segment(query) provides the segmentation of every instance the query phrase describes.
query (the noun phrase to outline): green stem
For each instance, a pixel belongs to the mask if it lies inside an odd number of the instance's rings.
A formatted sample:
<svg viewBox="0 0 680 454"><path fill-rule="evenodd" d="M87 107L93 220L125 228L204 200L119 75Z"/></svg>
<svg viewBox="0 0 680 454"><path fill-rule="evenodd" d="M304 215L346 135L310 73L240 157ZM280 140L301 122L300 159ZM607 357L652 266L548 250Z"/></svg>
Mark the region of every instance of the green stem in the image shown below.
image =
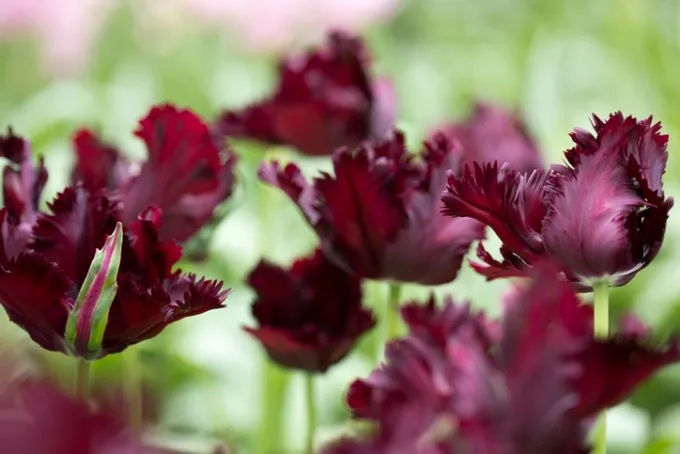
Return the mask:
<svg viewBox="0 0 680 454"><path fill-rule="evenodd" d="M89 396L89 390L90 368L91 362L82 358L77 358L76 371L74 381L74 394L77 398L82 399L87 399Z"/></svg>
<svg viewBox="0 0 680 454"><path fill-rule="evenodd" d="M389 283L389 295L387 301L387 307L385 308L386 332L385 344L390 340L399 336L400 332L400 321L399 306L401 294L401 285L398 283ZM385 348L383 344L382 348Z"/></svg>
<svg viewBox="0 0 680 454"><path fill-rule="evenodd" d="M282 416L284 412L286 394L290 378L290 374L285 370L272 363L267 356L263 354L262 361L261 388L262 412L258 436L255 438L256 446L255 452L261 454L270 454L279 452L283 443ZM272 210L276 210L276 205L272 198L272 189L261 183L256 187L257 197L258 221L260 225L260 244L262 249L261 254L264 259L275 247L274 242L275 238L270 228L272 224ZM274 155L270 152L265 153L263 159L269 161Z"/></svg>
<svg viewBox="0 0 680 454"><path fill-rule="evenodd" d="M314 378L313 374L309 373L305 375L305 384L307 412L307 425L306 454L314 454L314 446L317 423L317 417L315 396L314 387Z"/></svg>
<svg viewBox="0 0 680 454"><path fill-rule="evenodd" d="M125 407L126 419L129 427L134 430L141 430L143 423L143 409L142 376L141 363L138 348L132 347L126 350L123 354L122 361L122 372L123 390L125 402Z"/></svg>
<svg viewBox="0 0 680 454"><path fill-rule="evenodd" d="M261 392L262 406L262 417L259 429L259 433L256 438L257 446L256 452L262 454L271 454L276 452L280 449L283 442L282 422L282 418L289 375L285 370L274 364L265 357L263 363Z"/></svg>
<svg viewBox="0 0 680 454"><path fill-rule="evenodd" d="M605 281L596 283L593 287L594 305L594 337L597 339L606 339L609 334L609 284ZM597 426L594 439L595 450L595 454L606 454L607 430L607 415L605 409L601 414Z"/></svg>

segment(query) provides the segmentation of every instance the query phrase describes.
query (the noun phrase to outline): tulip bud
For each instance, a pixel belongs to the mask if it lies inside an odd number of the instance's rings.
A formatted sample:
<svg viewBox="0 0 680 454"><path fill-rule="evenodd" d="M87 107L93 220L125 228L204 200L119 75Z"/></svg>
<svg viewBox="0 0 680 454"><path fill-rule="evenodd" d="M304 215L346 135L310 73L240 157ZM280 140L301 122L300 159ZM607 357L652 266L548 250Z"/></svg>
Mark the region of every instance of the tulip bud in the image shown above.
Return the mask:
<svg viewBox="0 0 680 454"><path fill-rule="evenodd" d="M69 350L75 355L89 360L98 358L101 352L101 347L111 305L116 295L117 289L117 278L121 257L123 234L122 224L118 222L112 234L108 236L102 248L96 251L85 280L78 295L75 305L69 315L65 332L65 337Z"/></svg>

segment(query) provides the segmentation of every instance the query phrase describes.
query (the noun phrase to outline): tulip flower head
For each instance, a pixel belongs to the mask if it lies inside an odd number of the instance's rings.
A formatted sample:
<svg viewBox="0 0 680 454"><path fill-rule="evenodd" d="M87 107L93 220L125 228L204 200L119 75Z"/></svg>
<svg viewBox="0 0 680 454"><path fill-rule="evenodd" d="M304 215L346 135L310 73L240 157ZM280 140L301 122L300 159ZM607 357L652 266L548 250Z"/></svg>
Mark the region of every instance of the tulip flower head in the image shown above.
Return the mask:
<svg viewBox="0 0 680 454"><path fill-rule="evenodd" d="M313 372L323 372L346 356L359 338L376 324L371 311L362 307L361 302L362 295L360 280L335 266L318 249L311 257L298 259L288 271L263 261L250 274L248 282L258 295L253 307L253 314L259 326L245 329L260 341L271 359L284 367Z"/></svg>
<svg viewBox="0 0 680 454"><path fill-rule="evenodd" d="M261 165L260 178L284 191L298 206L309 223L317 232L325 253L340 266L360 277L435 285L452 281L456 276L471 242L483 237L483 224L471 219L453 219L443 216L439 211L440 197L445 186L447 170L458 168L458 147L441 134L425 145L425 151L419 156L407 152L403 133L397 132L382 141L366 142L356 149L340 149L333 157L334 175L324 173L311 184L306 181L298 167L291 163L282 169L277 162Z"/></svg>
<svg viewBox="0 0 680 454"><path fill-rule="evenodd" d="M327 45L302 55L291 56L279 64L279 84L274 94L267 100L251 105L240 111L227 111L222 114L215 127L218 136L247 138L267 143L291 145L301 153L311 155L329 155L340 146L354 147L364 140L382 137L393 124L395 115L395 97L391 84L385 80L371 80L368 54L361 41L344 33L336 32L329 35Z"/></svg>
<svg viewBox="0 0 680 454"><path fill-rule="evenodd" d="M181 247L171 241L164 241L160 238L162 211L155 207L148 207L132 222L116 227L124 219L124 211L119 201L104 190L93 193L79 185L65 188L48 206L49 211L36 213L34 222L17 223L9 206L0 210L0 302L11 320L25 330L36 343L48 350L74 354L90 359L122 351L128 346L158 335L169 323L221 307L229 291L222 291L222 283L171 270L181 256ZM101 336L101 316L92 317L105 306L100 302L111 286L113 264L118 265L115 297L110 305L103 337L95 342L97 349L93 351L87 347L93 334ZM107 255L112 245L100 256L95 255L114 231L119 254ZM70 314L72 327L70 341L65 338Z"/></svg>
<svg viewBox="0 0 680 454"><path fill-rule="evenodd" d="M538 260L548 257L562 265L565 275L582 290L588 291L595 282L606 281L613 286L624 285L652 261L660 249L673 200L664 196L662 178L666 166L668 136L660 133L661 125L650 118L640 121L617 112L604 121L595 116L593 120L595 135L579 129L571 134L576 146L565 153L566 165L553 167L550 171L535 171L527 175L497 163L469 166L461 176L451 175L443 201L446 215L474 218L490 226L504 243L501 249L502 262L493 259L480 243L477 256L486 264L473 264L474 268L489 279L522 275Z"/></svg>

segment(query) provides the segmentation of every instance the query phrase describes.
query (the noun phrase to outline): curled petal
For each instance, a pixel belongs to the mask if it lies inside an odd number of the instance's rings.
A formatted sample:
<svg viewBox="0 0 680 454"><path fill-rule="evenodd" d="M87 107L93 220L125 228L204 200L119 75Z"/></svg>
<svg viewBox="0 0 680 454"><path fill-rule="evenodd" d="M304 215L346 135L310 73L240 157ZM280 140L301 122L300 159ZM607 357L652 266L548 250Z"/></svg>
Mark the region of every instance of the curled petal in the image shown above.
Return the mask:
<svg viewBox="0 0 680 454"><path fill-rule="evenodd" d="M76 294L71 294L74 284L55 265L36 253L28 251L22 253L8 264L7 268L0 268L0 302L11 320L25 330L35 342L45 349L53 351L66 351L63 336L69 309Z"/></svg>
<svg viewBox="0 0 680 454"><path fill-rule="evenodd" d="M139 174L124 191L123 196L125 217L129 222L150 205L158 206L167 213L173 222L165 222L164 238L183 241L212 216L215 206L231 193L233 182L233 168L236 160L231 151L226 150L227 159L222 159L222 154L206 125L192 111L179 109L171 105L162 105L152 108L148 115L140 121L136 134L146 143L149 159L143 164Z"/></svg>
<svg viewBox="0 0 680 454"><path fill-rule="evenodd" d="M320 220L317 226L321 236L330 239L333 248L329 253L350 269L365 277L376 277L380 275L382 262L382 254L389 243L396 238L399 231L405 224L407 219L402 200L398 194L391 190L384 180L371 171L368 153L365 149L353 154L347 151L335 155L334 159L335 179L328 175L315 179L315 187L323 204L320 208Z"/></svg>
<svg viewBox="0 0 680 454"><path fill-rule="evenodd" d="M115 190L127 184L131 177L131 163L113 147L105 143L92 131L88 129L80 129L74 133L72 140L76 156L76 163L71 177L74 184L80 182L84 188L93 193L103 189Z"/></svg>
<svg viewBox="0 0 680 454"><path fill-rule="evenodd" d="M508 168L499 168L497 163L480 166L475 163L473 168L467 167L461 177L450 174L446 191L442 197L444 206L443 213L450 216L471 217L491 227L496 233L507 248L527 261L533 260L543 252L543 246L540 234L542 221L545 214L544 194L548 173L541 171L536 171L529 175L523 175L516 171Z"/></svg>
<svg viewBox="0 0 680 454"><path fill-rule="evenodd" d="M172 267L181 258L182 248L172 241L161 241L159 237L162 213L159 208L151 207L140 214L137 220L131 223L129 227L131 245L136 255L136 263L139 272L145 275L148 282L152 283L170 277Z"/></svg>
<svg viewBox="0 0 680 454"><path fill-rule="evenodd" d="M476 251L476 255L483 263L473 262L469 263L473 269L480 274L486 277L488 281L500 278L517 277L521 277L525 276L528 270L527 266L521 258L512 252L506 246L501 246L500 252L503 260L499 261L493 258L489 252L485 248L481 242L477 246Z"/></svg>

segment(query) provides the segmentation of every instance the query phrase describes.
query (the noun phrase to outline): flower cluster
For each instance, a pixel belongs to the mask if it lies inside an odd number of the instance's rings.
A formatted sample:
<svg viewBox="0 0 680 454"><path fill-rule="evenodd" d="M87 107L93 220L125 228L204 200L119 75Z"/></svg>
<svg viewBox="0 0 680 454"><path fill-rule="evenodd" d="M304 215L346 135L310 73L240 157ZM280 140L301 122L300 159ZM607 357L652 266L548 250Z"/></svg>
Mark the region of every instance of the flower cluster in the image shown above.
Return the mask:
<svg viewBox="0 0 680 454"><path fill-rule="evenodd" d="M441 454L455 452L501 454L578 454L591 452L589 435L599 414L626 399L641 382L663 366L680 361L680 341L653 342L651 330L629 315L609 334L607 287L625 285L659 254L673 200L665 196L662 180L668 158L667 141L660 124L615 113L605 120L593 116L594 134L577 128L563 164L545 168L540 150L518 115L488 103L478 103L469 118L437 127L417 153L408 149L405 134L395 127L396 105L390 82L372 77L367 51L360 39L335 31L325 45L280 62L278 86L270 98L236 111L225 111L208 124L193 112L167 104L152 107L134 133L147 146L147 160L134 162L87 127L72 135L75 158L70 184L42 208L42 193L48 177L42 158L34 162L28 141L12 132L0 136L0 155L7 163L2 184L4 206L0 211L0 303L11 320L42 348L78 357L77 395L86 391L87 363L154 337L175 321L223 307L228 293L221 282L176 270L185 245L216 218L217 209L234 191L237 157L224 139L243 138L295 148L300 154L327 157L333 168L308 181L296 163L262 162L258 179L281 190L297 207L320 241L314 251L285 268L263 259L248 275L246 284L254 291L253 324L243 329L263 346L268 361L305 373L309 430L306 453L314 453L314 379L348 356L361 337L382 322L386 334L377 353L386 359L367 378L354 381L346 399L354 417L372 422L376 429L364 437L344 438L322 449L323 454ZM152 452L114 418L95 414L85 404L39 384L25 384L0 394L0 452L95 452ZM503 315L495 320L450 297L400 305L399 284L440 285L455 280L474 241L480 261L471 266L488 279L521 277L505 299ZM364 280L387 282L390 287L388 306L379 320L364 301ZM500 237L502 259L494 259L483 245L487 226ZM263 398L282 399L286 392L274 393L264 376ZM581 301L577 292L594 291L594 305ZM276 437L278 414L264 414ZM400 314L409 334L400 338L396 315ZM275 402L266 409L276 412L283 404ZM591 443L601 449L606 439Z"/></svg>
<svg viewBox="0 0 680 454"><path fill-rule="evenodd" d="M441 452L536 453L559 453L572 454L588 452L587 434L592 425L592 417L600 411L625 399L636 385L662 366L680 360L680 343L674 341L664 346L652 346L647 336L631 324L624 325L620 331L605 339L592 339L593 309L580 302L570 285L559 279L551 268L538 267L532 284L518 291L509 303L501 320L491 321L465 304L460 304L447 297L440 307L432 299L425 304L410 303L402 307L402 316L410 331L407 336L388 345L385 362L366 379L353 382L348 395L348 404L356 417L374 420L379 425L376 434L367 440L344 440L328 448L324 453L437 453Z"/></svg>

